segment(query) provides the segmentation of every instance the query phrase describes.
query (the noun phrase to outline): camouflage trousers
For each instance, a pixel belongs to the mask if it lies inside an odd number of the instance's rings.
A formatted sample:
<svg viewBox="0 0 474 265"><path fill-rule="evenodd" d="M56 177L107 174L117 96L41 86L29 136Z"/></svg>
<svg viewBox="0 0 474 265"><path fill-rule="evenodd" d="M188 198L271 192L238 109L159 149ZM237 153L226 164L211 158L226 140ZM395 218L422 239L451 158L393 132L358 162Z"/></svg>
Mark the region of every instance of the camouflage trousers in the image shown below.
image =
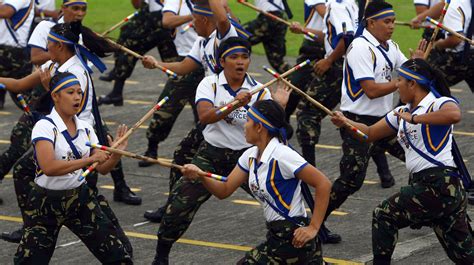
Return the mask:
<svg viewBox="0 0 474 265"><path fill-rule="evenodd" d="M372 239L374 259L374 264L390 261L393 252L398 238L398 230L406 227L415 225L419 227L423 225L430 225L433 229L443 247L451 260L457 264L474 264L474 248L471 231L466 211L467 203L466 194L459 178L451 176L448 169L436 168L430 168L414 174L410 177L409 185L401 188L399 192L379 204L373 212L372 229Z"/></svg>
<svg viewBox="0 0 474 265"><path fill-rule="evenodd" d="M316 77L316 75L313 70L313 66L315 62L323 58L325 54L324 46L318 42L308 40L304 39L301 47L299 51L299 55L297 59L297 64L307 60L311 60L313 62L309 65L307 65L292 74L290 79L292 83L297 87L306 92L308 84ZM287 121L289 121L290 117L296 109L298 104L300 100L300 97L297 93L293 92L290 95L289 100L286 106L285 110L287 117Z"/></svg>
<svg viewBox="0 0 474 265"><path fill-rule="evenodd" d="M192 107L196 123L198 120L197 114L194 103L197 86L204 77L204 72L202 68L199 69L183 76L181 76L177 79L168 79L162 92L159 97L158 101L167 96L169 97L169 101L158 111L154 113L152 120L150 122L146 135L149 141L157 144L165 140L168 136L177 118L187 103L189 103Z"/></svg>
<svg viewBox="0 0 474 265"><path fill-rule="evenodd" d="M87 185L83 185L66 195L65 191L56 191L46 190L37 186L33 187L28 200L26 211L26 217L23 236L14 259L14 264L47 264L53 254L60 229L63 225L67 227L84 242L87 247L102 264L133 264L130 256L117 234L114 225L101 209L93 191Z"/></svg>
<svg viewBox="0 0 474 265"><path fill-rule="evenodd" d="M292 245L293 233L299 227L287 220L280 220L267 223L267 230L266 241L255 248L246 253L245 257L240 260L237 264L241 265L262 264L297 264L301 265L318 264L323 264L322 250L320 241L317 236L314 240L309 241L306 245L301 248L296 248ZM304 223L309 224L309 220L306 218L295 218L299 221L304 221Z"/></svg>
<svg viewBox="0 0 474 265"><path fill-rule="evenodd" d="M291 68L289 64L283 60L286 54L286 39L285 39L287 28L285 24L276 21L260 13L256 19L244 24L245 29L252 34L249 40L253 46L262 42L269 63L274 69L281 73L286 71ZM279 17L283 18L283 14L280 12L269 12Z"/></svg>
<svg viewBox="0 0 474 265"><path fill-rule="evenodd" d="M142 8L139 12L139 14L129 21L129 23L122 27L118 42L124 46L140 54L145 54L156 46L160 54L162 61L168 62L177 61L178 55L171 35L171 31L162 27L162 16L161 12L148 12L148 8ZM116 55L115 66L113 72L114 77L118 80L126 80L132 73L138 59L124 52L118 52Z"/></svg>
<svg viewBox="0 0 474 265"><path fill-rule="evenodd" d="M373 152L377 148L387 151L393 156L405 162L405 155L404 151L397 141L396 137L391 137L380 140L372 144L360 141L352 136L348 129L340 128L340 134L343 141L342 146L343 155L340 161L340 176L334 181L330 195L330 200L326 214L326 218L334 210L340 207L347 198L361 188L366 175L367 168L370 157ZM374 124L383 117L357 115L348 112L344 112L345 116L354 121L370 125Z"/></svg>
<svg viewBox="0 0 474 265"><path fill-rule="evenodd" d="M474 75L472 74L474 71L474 50L471 50L468 54L467 58L464 58L463 52L455 53L441 51L437 51L433 50L428 59L428 61L434 68L439 70L443 73L445 78L449 85L449 86L453 86L462 81L466 81L468 85L472 92L474 92Z"/></svg>
<svg viewBox="0 0 474 265"><path fill-rule="evenodd" d="M187 229L191 223L200 206L211 197L211 193L204 187L200 181L180 178L174 185L169 197L165 213L163 216L158 233L158 238L159 242L165 242L169 244L173 243L181 237ZM221 175L226 176L230 173L237 163L238 159L245 150L235 150L224 148L218 148L211 145L205 141L202 141L196 154L191 162L199 167L204 171L212 172Z"/></svg>
<svg viewBox="0 0 474 265"><path fill-rule="evenodd" d="M18 79L22 78L30 74L32 70L32 65L30 59L29 50L26 48L9 47L11 46L0 45L0 76ZM17 102L16 94L10 92L11 97L14 103L21 109L21 105ZM6 90L0 90L0 100L5 98ZM27 101L29 96L29 92L25 92L24 95ZM4 34L9 34L5 32Z"/></svg>

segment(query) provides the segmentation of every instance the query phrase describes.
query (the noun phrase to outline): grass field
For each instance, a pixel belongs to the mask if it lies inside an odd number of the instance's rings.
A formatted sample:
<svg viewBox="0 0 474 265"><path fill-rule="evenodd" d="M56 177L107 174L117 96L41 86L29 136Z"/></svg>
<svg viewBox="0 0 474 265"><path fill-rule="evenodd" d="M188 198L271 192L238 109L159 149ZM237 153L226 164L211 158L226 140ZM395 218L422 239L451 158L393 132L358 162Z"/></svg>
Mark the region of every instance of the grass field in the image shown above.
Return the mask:
<svg viewBox="0 0 474 265"><path fill-rule="evenodd" d="M88 26L99 32L102 32L134 11L129 0L89 0L89 8L85 23ZM412 30L404 26L398 26L393 37L399 44L403 52L408 55L408 48L415 48L421 35L421 30ZM415 14L414 8L412 0L398 0L391 1L395 8L398 20L403 21L409 21ZM239 17L243 23L256 18L256 12L244 6L238 4L236 0L228 0L232 10ZM297 56L299 48L303 38L302 35L297 35L287 32L287 55L292 56ZM303 0L288 0L289 3L295 16L293 19L297 21L303 22ZM255 49L256 53L263 54L263 48L259 44ZM110 36L118 37L118 30ZM58 6L62 1L57 0Z"/></svg>

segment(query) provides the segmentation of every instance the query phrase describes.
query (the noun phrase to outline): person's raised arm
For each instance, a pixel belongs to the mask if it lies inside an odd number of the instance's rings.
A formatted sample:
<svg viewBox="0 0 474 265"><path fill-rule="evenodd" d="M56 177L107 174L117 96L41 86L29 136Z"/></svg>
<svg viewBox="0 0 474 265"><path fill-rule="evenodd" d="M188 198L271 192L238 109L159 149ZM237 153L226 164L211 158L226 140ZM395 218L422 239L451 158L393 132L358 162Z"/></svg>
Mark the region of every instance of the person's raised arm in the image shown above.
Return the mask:
<svg viewBox="0 0 474 265"><path fill-rule="evenodd" d="M41 65L50 60L50 56L48 52L40 48L35 47L31 47L31 53L30 51L31 58L31 62L35 65Z"/></svg>
<svg viewBox="0 0 474 265"><path fill-rule="evenodd" d="M188 57L187 57L183 60L179 62L174 62L168 63L162 62L158 62L154 57L150 55L147 55L143 57L142 63L145 68L149 69L153 69L157 68L157 65L160 65L169 69L174 72L178 75L185 75L195 70L200 66L197 62L192 59Z"/></svg>
<svg viewBox="0 0 474 265"><path fill-rule="evenodd" d="M233 109L226 110L218 115L216 111L219 106L214 106L214 104L206 100L202 100L197 103L197 109L199 120L201 124L211 124L219 121L225 118ZM253 96L248 92L240 92L234 99L239 101L238 107L248 104Z"/></svg>
<svg viewBox="0 0 474 265"><path fill-rule="evenodd" d="M228 197L239 188L241 184L245 183L248 179L248 173L246 172L238 166L234 167L229 176L227 176L227 181L223 182L209 178L198 175L198 172L202 171L200 168L193 164L187 164L183 166L182 172L183 176L189 179L200 180L206 189L215 196L220 199L224 199Z"/></svg>
<svg viewBox="0 0 474 265"><path fill-rule="evenodd" d="M103 163L97 166L96 168L98 172L104 175L108 173L117 165L120 160L122 156L118 154L114 153L112 154L111 154L109 159ZM128 129L129 128L125 125L123 124L118 127L116 132L115 141L116 141L121 138L125 135ZM127 139L123 141L120 145L114 147L117 149L120 150L125 150L128 145L128 137ZM109 145L112 146L114 145L114 142L110 136L109 134L108 137ZM98 149L94 149L93 155L96 151L100 151Z"/></svg>
<svg viewBox="0 0 474 265"><path fill-rule="evenodd" d="M41 84L40 71L41 70L36 70L35 72L25 77L20 79L8 78L0 77L0 83L4 84L5 85L7 90L14 93L22 93L27 91L35 87L36 85Z"/></svg>
<svg viewBox="0 0 474 265"><path fill-rule="evenodd" d="M177 28L181 25L192 21L193 19L192 15L186 15L184 16L178 15L172 12L164 12L163 15L162 23L164 28L171 29Z"/></svg>
<svg viewBox="0 0 474 265"><path fill-rule="evenodd" d="M216 23L218 33L218 37L219 36L223 37L229 30L231 26L230 22L227 16L227 12L225 8L225 6L227 2L227 0L209 0L209 4L212 11L213 12Z"/></svg>
<svg viewBox="0 0 474 265"><path fill-rule="evenodd" d="M396 113L397 116L408 122L418 124L418 123L436 125L450 125L455 124L461 121L461 111L456 103L452 102L447 102L443 104L439 110L423 114L417 115L413 115L408 112Z"/></svg>

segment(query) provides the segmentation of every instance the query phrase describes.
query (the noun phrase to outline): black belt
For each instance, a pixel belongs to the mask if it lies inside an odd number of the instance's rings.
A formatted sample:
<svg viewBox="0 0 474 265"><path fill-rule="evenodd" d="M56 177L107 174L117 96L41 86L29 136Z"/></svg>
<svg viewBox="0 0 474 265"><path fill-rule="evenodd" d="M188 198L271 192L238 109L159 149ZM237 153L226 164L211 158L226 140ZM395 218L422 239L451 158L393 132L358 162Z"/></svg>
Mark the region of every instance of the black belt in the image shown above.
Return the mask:
<svg viewBox="0 0 474 265"><path fill-rule="evenodd" d="M80 186L73 189L63 190L53 190L44 188L40 186L35 183L35 185L34 187L38 192L43 194L47 196L54 197L72 197L78 195L82 189L84 185L85 184L80 185Z"/></svg>
<svg viewBox="0 0 474 265"><path fill-rule="evenodd" d="M290 224L293 226L298 227L297 225L292 222L288 220L275 220L277 221L266 222L266 225L269 230L277 230L283 227L287 227L289 223ZM299 216L301 217L293 217L295 220L306 225L309 225L310 221L311 220L307 217L303 217Z"/></svg>

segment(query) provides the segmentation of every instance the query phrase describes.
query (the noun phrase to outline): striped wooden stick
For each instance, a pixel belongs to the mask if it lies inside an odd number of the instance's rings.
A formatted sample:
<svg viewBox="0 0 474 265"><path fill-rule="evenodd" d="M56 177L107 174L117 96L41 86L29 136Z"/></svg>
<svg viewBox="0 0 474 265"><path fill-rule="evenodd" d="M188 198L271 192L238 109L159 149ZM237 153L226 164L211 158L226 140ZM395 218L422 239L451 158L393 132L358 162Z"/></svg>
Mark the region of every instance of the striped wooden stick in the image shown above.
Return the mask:
<svg viewBox="0 0 474 265"><path fill-rule="evenodd" d="M474 41L459 33L447 27L443 24L429 17L426 17L426 20L434 25L438 28L442 28L444 30L461 39L467 42L471 45L474 45Z"/></svg>
<svg viewBox="0 0 474 265"><path fill-rule="evenodd" d="M239 104L239 100L234 100L228 104L217 109L216 113L217 115L221 115L223 113L228 110L233 109ZM281 77L285 77L300 69L306 65L310 63L310 59L305 61L297 65L285 72L285 73L281 74ZM278 81L278 78L275 78L255 89L250 92L252 96L253 95L257 93L266 87L267 87Z"/></svg>
<svg viewBox="0 0 474 265"><path fill-rule="evenodd" d="M284 78L282 78L280 74L279 74L269 67L263 66L263 69L275 77L281 80L287 85L314 105L322 110L327 114L330 116L334 116L334 112L333 112L322 104L314 99L306 93L300 89ZM366 140L368 139L368 136L354 126L347 122L343 125L349 129L354 132L363 139Z"/></svg>
<svg viewBox="0 0 474 265"><path fill-rule="evenodd" d="M133 132L134 132L147 120L166 103L169 99L168 97L164 97L163 99L154 106L137 122L120 138L114 143L112 147L115 148L118 146L129 137L130 137ZM78 180L81 181L88 175L93 171L94 171L98 164L99 163L93 163L92 165L87 168L79 178Z"/></svg>
<svg viewBox="0 0 474 265"><path fill-rule="evenodd" d="M113 31L129 21L131 19L138 14L138 11L137 11L132 14L131 14L113 26L107 30L102 33L101 35L104 37L111 33Z"/></svg>
<svg viewBox="0 0 474 265"><path fill-rule="evenodd" d="M183 34L187 31L192 27L193 27L193 23L191 22L186 25L186 26L181 29L180 33Z"/></svg>
<svg viewBox="0 0 474 265"><path fill-rule="evenodd" d="M244 0L238 0L239 3L252 9L272 19L282 23L288 26L289 28L291 25L291 23L283 19L268 12L264 11L253 5L249 3ZM302 29L303 33L312 39L315 40L317 39L317 36L313 33L305 29Z"/></svg>
<svg viewBox="0 0 474 265"><path fill-rule="evenodd" d="M426 50L424 54L424 59L427 60L432 49L435 41L437 36L440 29L439 27L435 27L429 42ZM439 23L443 23L445 14L446 14L447 10L449 7L451 0L445 0L445 4L442 10L442 12L439 19Z"/></svg>
<svg viewBox="0 0 474 265"><path fill-rule="evenodd" d="M146 161L152 163L154 163L166 167L171 168L175 168L180 170L184 167L161 159L155 159L134 153L105 146L98 144L93 144L87 141L86 145L90 147L102 150L111 153L113 153L140 160ZM201 171L197 174L204 177L208 177L220 181L225 182L227 181L227 177L215 174L208 172Z"/></svg>
<svg viewBox="0 0 474 265"><path fill-rule="evenodd" d="M29 107L24 98L21 94L17 94L17 98L22 107L24 111L27 115L31 115L31 112Z"/></svg>

